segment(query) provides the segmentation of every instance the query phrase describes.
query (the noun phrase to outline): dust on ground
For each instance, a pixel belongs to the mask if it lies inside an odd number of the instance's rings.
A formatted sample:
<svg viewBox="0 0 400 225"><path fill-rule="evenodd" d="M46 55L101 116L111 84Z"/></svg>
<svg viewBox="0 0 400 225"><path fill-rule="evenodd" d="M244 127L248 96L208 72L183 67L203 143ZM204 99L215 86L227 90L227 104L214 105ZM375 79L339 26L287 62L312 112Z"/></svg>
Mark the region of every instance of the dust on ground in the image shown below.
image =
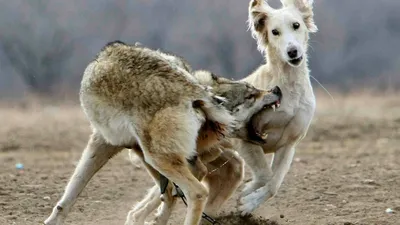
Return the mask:
<svg viewBox="0 0 400 225"><path fill-rule="evenodd" d="M298 225L375 224L379 225L400 224L400 102L396 96L357 95L337 96L335 102L329 99L319 98L317 112L307 136L298 147L292 167L276 197L263 204L252 216L244 218L236 216L236 204L239 190L221 210L220 222L225 225L273 225L294 224ZM63 105L50 107L2 104L0 108L0 224L9 225L13 224L22 225L41 224L50 213L52 208L60 197L68 180L71 175L90 134L90 128L79 106ZM143 197L147 189L154 184L143 168L134 168L128 160L127 152L121 152L96 174L79 198L68 217L66 224L85 225L106 225L123 224L127 213L136 201ZM179 202L169 224L182 224L185 211L183 203ZM23 163L24 169L16 170L15 163ZM391 214L384 212L388 207L395 211Z"/></svg>

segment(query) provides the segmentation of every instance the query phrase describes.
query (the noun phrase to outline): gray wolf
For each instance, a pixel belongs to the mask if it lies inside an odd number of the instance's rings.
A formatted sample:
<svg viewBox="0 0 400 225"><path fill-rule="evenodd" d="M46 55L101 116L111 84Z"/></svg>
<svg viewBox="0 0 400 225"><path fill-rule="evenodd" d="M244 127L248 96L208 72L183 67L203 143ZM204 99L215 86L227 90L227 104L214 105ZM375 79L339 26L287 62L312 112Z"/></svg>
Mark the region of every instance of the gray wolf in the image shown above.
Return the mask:
<svg viewBox="0 0 400 225"><path fill-rule="evenodd" d="M214 215L220 207L232 194L240 184L243 178L243 161L234 150L230 139L226 139L217 146L213 146L209 148L198 150L198 158L202 165L197 164L192 168L192 172L200 181L205 178L203 182L208 188L210 194L207 203L205 210L208 214ZM145 198L135 205L129 213L125 225L134 225L145 224L145 220L158 206L159 208L154 220L149 224L167 224L169 218L176 200L172 195L172 185L168 187L167 192L161 201L158 185L155 185L148 193ZM225 98L227 100L221 104L232 111L235 105L243 105L243 107L248 108L245 104L247 98L250 98L240 89L246 87L242 84L236 87L231 85L232 81L224 78L218 77L207 71L200 70L193 72L193 76L203 85L207 86L216 94ZM240 136L245 137L245 140L254 140L258 143L258 139L263 136L258 136L253 134L249 134L246 127ZM138 154L146 167L148 166L143 159L143 155ZM244 121L250 120L250 118L238 118ZM133 164L139 163L133 158ZM207 174L207 170L212 172ZM175 61L180 59L176 57ZM135 157L135 154L130 155ZM152 172L157 174L157 171Z"/></svg>
<svg viewBox="0 0 400 225"><path fill-rule="evenodd" d="M51 214L44 222L48 225L58 225L62 224L75 201L94 174L112 157L126 147L140 150L151 174L156 182L159 178L158 173L162 174L181 188L188 200L188 206L184 225L198 225L208 197L208 190L195 176L190 169L189 161L196 157L198 150L218 144L227 136L237 137L236 132L240 135L248 123L251 116L266 106L273 104L280 100L280 94L257 89L245 82L225 82L224 85L233 87L224 89L228 92L238 91L245 96L245 101L238 105L234 104L222 106L224 98L216 95L208 88L201 84L185 69L168 59L168 55L164 55L157 51L145 47L129 45L116 41L106 45L92 62L85 69L79 94L81 105L92 127L92 134L77 166L65 189L64 194L54 208Z"/></svg>
<svg viewBox="0 0 400 225"><path fill-rule="evenodd" d="M253 127L257 133L268 134L265 144L259 145L240 140L238 151L252 171L253 177L252 181L246 184L239 201L239 209L243 215L253 211L264 202L276 194L290 168L296 146L306 135L315 111L316 103L310 80L307 53L309 34L317 31L317 27L314 22L312 0L281 0L283 7L279 9L273 9L264 0L251 0L248 8L249 24L253 37L257 40L258 48L265 56L267 63L259 67L250 75L242 80L247 82L258 88L266 89L278 85L282 90L283 96L280 109L275 110L265 110L259 113L252 120ZM264 156L268 153L274 153L271 165L269 166Z"/></svg>

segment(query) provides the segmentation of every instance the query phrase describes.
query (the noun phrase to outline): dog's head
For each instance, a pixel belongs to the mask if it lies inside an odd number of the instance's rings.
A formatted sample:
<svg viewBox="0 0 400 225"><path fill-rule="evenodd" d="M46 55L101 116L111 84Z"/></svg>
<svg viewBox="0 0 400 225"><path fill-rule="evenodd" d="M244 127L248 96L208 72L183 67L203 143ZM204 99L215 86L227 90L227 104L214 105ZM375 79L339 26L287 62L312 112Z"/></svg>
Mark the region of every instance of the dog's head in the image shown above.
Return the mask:
<svg viewBox="0 0 400 225"><path fill-rule="evenodd" d="M299 66L303 61L307 48L309 33L317 32L317 27L314 22L312 8L313 0L281 0L283 7L279 9L274 9L269 6L268 3L261 0L252 0L249 5L249 15L248 22L253 36L257 41L259 50L263 52L268 48L273 52L283 61L294 67Z"/></svg>
<svg viewBox="0 0 400 225"><path fill-rule="evenodd" d="M266 108L272 108L279 107L282 96L280 88L276 87L270 90L261 90L243 81L235 81L216 76L208 71L197 71L193 74L201 84L209 87L216 96L216 101L230 111L232 115L238 123L237 131L235 135L243 139L248 139L247 125L253 116L257 113ZM251 137L252 141L258 138L256 137Z"/></svg>

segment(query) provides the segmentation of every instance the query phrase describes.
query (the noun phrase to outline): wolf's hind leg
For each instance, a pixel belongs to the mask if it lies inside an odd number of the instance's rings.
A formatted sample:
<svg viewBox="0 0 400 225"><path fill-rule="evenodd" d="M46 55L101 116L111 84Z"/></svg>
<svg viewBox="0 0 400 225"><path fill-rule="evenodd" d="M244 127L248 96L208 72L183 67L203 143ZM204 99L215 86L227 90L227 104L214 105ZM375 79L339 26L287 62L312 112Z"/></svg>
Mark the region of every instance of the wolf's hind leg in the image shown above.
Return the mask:
<svg viewBox="0 0 400 225"><path fill-rule="evenodd" d="M60 201L56 205L53 210L50 216L43 222L47 225L61 225L66 217L71 208L82 191L93 176L110 158L123 149L122 147L116 147L109 144L105 141L101 134L94 132L91 136L89 141L83 153L75 170L66 187L63 195Z"/></svg>
<svg viewBox="0 0 400 225"><path fill-rule="evenodd" d="M200 223L201 218L208 196L208 191L192 173L189 167L188 159L196 154L196 142L199 129L201 125L195 113L186 107L179 106L168 108L158 113L148 127L147 135L145 135L142 148L146 162L171 181L178 185L184 193L188 203L187 212L184 225L196 225Z"/></svg>

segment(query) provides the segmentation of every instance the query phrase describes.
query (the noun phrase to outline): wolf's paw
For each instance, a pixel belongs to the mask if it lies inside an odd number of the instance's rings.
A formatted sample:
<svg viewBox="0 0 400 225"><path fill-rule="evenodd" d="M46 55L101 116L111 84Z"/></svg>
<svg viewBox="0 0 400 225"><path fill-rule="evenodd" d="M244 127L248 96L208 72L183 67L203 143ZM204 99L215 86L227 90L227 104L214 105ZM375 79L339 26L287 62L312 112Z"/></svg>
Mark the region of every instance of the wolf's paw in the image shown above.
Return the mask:
<svg viewBox="0 0 400 225"><path fill-rule="evenodd" d="M62 225L65 219L66 215L66 210L64 209L60 206L55 206L51 214L43 223L45 225Z"/></svg>
<svg viewBox="0 0 400 225"><path fill-rule="evenodd" d="M43 223L45 225L62 225L63 223L63 218L62 220L59 216L58 218L54 217L50 217L46 219Z"/></svg>

